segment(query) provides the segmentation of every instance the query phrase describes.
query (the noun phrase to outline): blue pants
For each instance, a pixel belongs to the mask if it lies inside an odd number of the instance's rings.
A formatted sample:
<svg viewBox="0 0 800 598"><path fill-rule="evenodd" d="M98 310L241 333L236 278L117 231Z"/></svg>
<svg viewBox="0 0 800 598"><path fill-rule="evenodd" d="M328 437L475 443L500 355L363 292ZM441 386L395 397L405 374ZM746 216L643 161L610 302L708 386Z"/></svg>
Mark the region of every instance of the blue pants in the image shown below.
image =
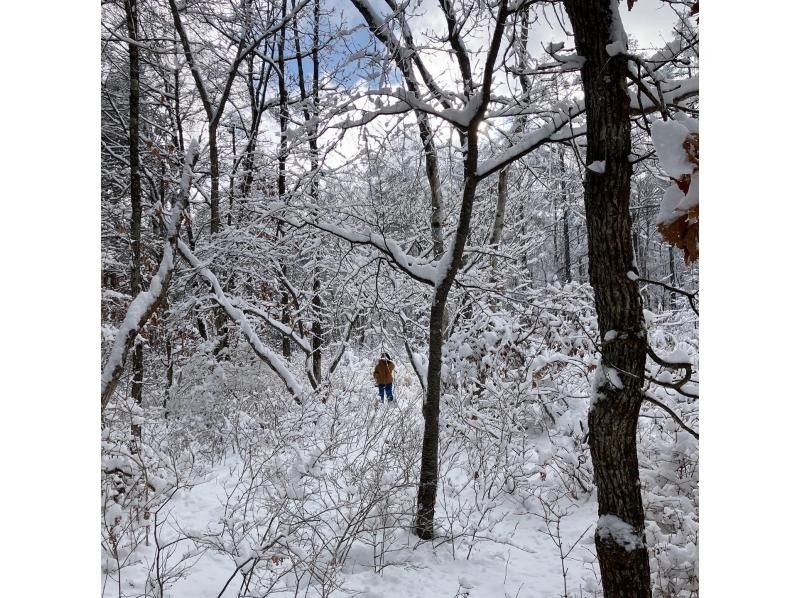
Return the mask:
<svg viewBox="0 0 800 598"><path fill-rule="evenodd" d="M388 402L392 402L394 399L392 391L392 383L387 384L378 384L378 392L382 403L384 400L384 392L388 398Z"/></svg>

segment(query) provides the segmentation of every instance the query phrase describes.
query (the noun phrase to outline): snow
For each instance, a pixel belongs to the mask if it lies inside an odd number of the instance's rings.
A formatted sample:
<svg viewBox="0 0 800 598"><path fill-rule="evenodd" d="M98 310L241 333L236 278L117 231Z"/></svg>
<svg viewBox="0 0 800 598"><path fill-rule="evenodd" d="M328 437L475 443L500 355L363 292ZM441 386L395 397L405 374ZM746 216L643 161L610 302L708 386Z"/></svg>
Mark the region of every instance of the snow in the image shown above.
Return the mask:
<svg viewBox="0 0 800 598"><path fill-rule="evenodd" d="M609 540L620 546L624 547L626 551L630 551L643 548L645 547L643 533L637 532L633 526L614 515L610 514L604 514L599 517L596 529L596 533L599 538L603 540Z"/></svg>
<svg viewBox="0 0 800 598"><path fill-rule="evenodd" d="M699 169L692 174L689 188L686 194L677 205L675 209L682 211L687 212L699 205L699 184L700 173L699 175Z"/></svg>
<svg viewBox="0 0 800 598"><path fill-rule="evenodd" d="M659 212L656 219L656 223L667 225L671 223L683 214L677 211L680 204L685 199L685 195L675 183L672 183L665 191L661 202Z"/></svg>
<svg viewBox="0 0 800 598"><path fill-rule="evenodd" d="M680 363L691 363L691 360L689 354L685 348L681 348L677 348L667 356L660 356L664 361L675 364Z"/></svg>
<svg viewBox="0 0 800 598"><path fill-rule="evenodd" d="M669 42L662 48L650 56L648 62L660 63L669 61L676 57L679 54L683 44L681 39L676 38Z"/></svg>
<svg viewBox="0 0 800 598"><path fill-rule="evenodd" d="M606 367L606 375L609 381L615 388L620 390L624 389L624 385L621 378L619 371L610 367Z"/></svg>
<svg viewBox="0 0 800 598"><path fill-rule="evenodd" d="M174 266L173 245L183 211L187 204L192 173L192 163L199 150L199 146L196 140L192 140L185 156L182 176L177 196L166 224L167 238L163 245L162 254L158 269L151 279L147 290L140 292L129 305L122 323L118 328L114 342L101 373L101 395L103 408L110 396L105 397L109 390L113 389L115 379L120 375L128 352L139 330L165 291Z"/></svg>
<svg viewBox="0 0 800 598"><path fill-rule="evenodd" d="M685 124L672 120L664 122L659 120L654 122L651 127L653 144L659 159L662 169L671 177L677 179L686 174L691 174L695 168L687 156L683 144L690 132Z"/></svg>
<svg viewBox="0 0 800 598"><path fill-rule="evenodd" d="M606 50L610 56L626 52L628 45L628 39L619 11L619 0L609 0L609 7L611 15L610 43L606 45Z"/></svg>
<svg viewBox="0 0 800 598"><path fill-rule="evenodd" d="M633 271L628 271L626 274L627 278L632 281L636 281L640 278L639 277L637 273Z"/></svg>
<svg viewBox="0 0 800 598"><path fill-rule="evenodd" d="M297 335L295 331L278 320L276 320L264 311L252 306L243 304L237 299L231 299L231 304L245 312L248 312L256 315L270 326L278 330L283 334L292 338L293 342L300 346L305 353L310 354L313 350L308 340Z"/></svg>
<svg viewBox="0 0 800 598"><path fill-rule="evenodd" d="M434 260L424 260L407 254L396 241L382 234L369 230L354 230L337 224L326 222L310 222L316 227L354 244L371 245L390 257L395 264L402 270L406 272L416 279L436 287L443 279L448 263L446 258L441 262ZM452 257L452 248L448 254Z"/></svg>
<svg viewBox="0 0 800 598"><path fill-rule="evenodd" d="M591 171L598 174L604 174L606 167L606 160L600 161L593 161L586 167Z"/></svg>
<svg viewBox="0 0 800 598"><path fill-rule="evenodd" d="M550 122L526 134L515 144L480 163L476 171L478 178L482 178L499 169L506 163L519 156L525 155L534 149L549 141L555 141L586 133L584 126L574 128L564 127L575 117L583 113L585 109L583 100L570 103L567 107L554 107ZM661 85L665 103L676 103L682 99L699 94L699 77L691 77L685 79L665 81ZM629 89L632 110L649 111L657 107L651 100L634 89ZM612 12L619 16L617 8L611 0ZM651 86L652 95L657 96L658 91Z"/></svg>
<svg viewBox="0 0 800 598"><path fill-rule="evenodd" d="M248 342L257 354L278 374L294 397L300 400L308 394L299 384L281 357L264 345L241 310L233 306L223 291L216 276L206 267L202 265L190 249L183 241L179 241L178 246L180 253L193 268L211 284L217 301L224 309L227 315L236 322L244 334Z"/></svg>
<svg viewBox="0 0 800 598"><path fill-rule="evenodd" d="M209 463L202 435L191 457L202 462L202 470L159 512L160 542L177 541L175 554L162 556L170 566L187 554L190 566L171 582L164 594L177 598L200 596L237 597L243 576L235 571L258 561L263 577L289 571L270 591L272 596L316 595L319 585L308 572L331 572L330 598L358 595L431 597L438 596L563 596L558 548L548 531L543 502L564 515L558 527L563 546L574 546L566 576L569 596L598 590L599 575L592 535L596 522L598 538L632 549L643 545L643 534L613 515L597 519L598 506L591 481L591 463L585 442L587 395L586 365L596 362L591 349L583 359L532 338L523 379L506 387L507 395L525 399L516 406L511 401L498 411L515 410L527 427L497 428L497 413L478 402L462 409L449 381L443 387L441 423L441 482L437 505L437 539L422 543L409 532L416 492L415 480L423 421L420 390L410 364L398 359L395 392L398 402L392 409L375 405L375 392L370 380L374 356L354 346L352 358L333 381L327 405L306 401L301 407L282 401L279 385L253 388L254 403L246 413L227 410L237 396L221 396L214 409L226 414L226 431L212 433L223 454ZM687 492L697 481L677 475L670 459L650 461L650 453L695 457L698 443L688 434L676 431L662 413L649 406L640 422L643 487L652 571L696 571L696 509ZM467 333L456 327L444 352L455 376L467 376L469 363L490 349L499 351L519 337L509 313L490 313ZM154 571L155 545L137 547L134 564L122 570L122 583L137 595ZM567 342L576 323L552 302L541 313L540 324ZM621 383L623 373L601 363L594 374L595 401ZM691 343L665 344L663 335L653 334L652 345L673 358L696 357ZM493 366L506 360L488 361L487 397L502 396L504 379ZM131 475L140 470L129 456L103 454L104 470L115 466ZM169 496L176 481L154 468L148 472L159 494ZM131 515L111 499L100 520L110 525ZM115 596L114 561L104 554L105 597ZM142 409L148 438L164 436L166 446L185 442L157 429ZM555 410L545 429L538 426L527 403ZM262 381L254 370L239 380L231 368L232 389ZM586 475L587 490L574 486L574 497L562 487L575 475ZM673 398L669 404L694 427L691 411ZM198 429L221 427L213 418L204 415ZM535 373L541 395L526 394ZM159 415L160 426L184 425ZM575 299L575 290L549 289ZM619 331L609 329L602 338L618 338ZM657 440L655 423L664 428L662 440ZM189 263L198 270L203 266L189 255ZM412 358L423 368L423 355ZM586 333L597 335L596 323Z"/></svg>
<svg viewBox="0 0 800 598"><path fill-rule="evenodd" d="M424 386L427 380L428 366L427 357L420 353L414 352L412 355L413 366L419 378ZM423 392L427 391L423 387Z"/></svg>
<svg viewBox="0 0 800 598"><path fill-rule="evenodd" d="M519 142L479 164L475 174L480 178L497 169L503 164L516 156L523 155L553 138L555 134L568 124L572 117L583 111L583 105L581 101L567 111L561 111L554 113L551 122L525 135Z"/></svg>
<svg viewBox="0 0 800 598"><path fill-rule="evenodd" d="M606 45L606 51L609 56L614 56L626 53L627 49L624 42L618 40L613 42Z"/></svg>
<svg viewBox="0 0 800 598"><path fill-rule="evenodd" d="M579 69L582 68L586 61L585 57L580 55L575 52L570 54L553 54L553 57L556 61L565 65L569 68Z"/></svg>
<svg viewBox="0 0 800 598"><path fill-rule="evenodd" d="M483 95L481 90L476 90L474 94L469 99L469 101L463 109L450 108L437 111L433 109L429 111L440 117L453 123L458 125L463 128L467 128L471 122L475 119L482 106L482 101Z"/></svg>
<svg viewBox="0 0 800 598"><path fill-rule="evenodd" d="M690 133L695 134L699 134L699 119L692 117L687 114L683 112L676 112L673 117L675 121L683 124L687 128Z"/></svg>
<svg viewBox="0 0 800 598"><path fill-rule="evenodd" d="M592 379L592 383L590 393L590 399L589 410L591 411L599 401L605 400L606 395L602 390L606 383L607 379L604 367L602 361L598 363Z"/></svg>
<svg viewBox="0 0 800 598"><path fill-rule="evenodd" d="M685 79L664 81L661 84L664 101L668 104L675 104L683 99L699 95L699 77L690 77ZM647 96L632 88L629 91L629 96L631 100L631 109L639 111L648 111L657 108L657 105L652 102ZM654 97L658 97L658 91L653 85L647 85Z"/></svg>
<svg viewBox="0 0 800 598"><path fill-rule="evenodd" d="M101 374L101 396L114 377L116 371L121 367L132 342L132 338L141 326L146 315L151 311L161 295L168 277L174 267L172 248L169 242L164 244L162 258L158 270L151 279L147 290L139 293L129 306L124 319L118 329L113 346L109 354Z"/></svg>
<svg viewBox="0 0 800 598"><path fill-rule="evenodd" d="M451 596L468 591L473 598L513 595L526 596L557 596L563 587L558 550L542 518L544 514L537 500L524 501L504 492L492 501L493 507L485 519L489 527L473 540L466 534L455 545L447 539L448 529L440 528L438 541L421 543L406 530L379 530L377 550L387 550L383 562L367 532L360 535L346 553L331 598L354 596L395 597ZM222 590L236 568L247 567L257 558L277 572L296 563L299 572L314 565L320 554L307 548L308 539L295 533L289 521L278 522L268 529L265 523L272 514L255 509L244 519L234 509L252 499L255 467L242 456L230 451L224 459L197 478L193 485L177 492L164 511L160 536L162 544L180 537L179 531L191 537L179 541L169 564L184 556L190 557L194 564L168 586L166 595L177 598L220 595L229 598L239 595L241 574ZM361 429L362 443L369 438L367 430L377 427L381 435L374 447L359 447L357 459L382 463L385 443L402 420L414 423L409 430L422 428L422 416L418 394L411 396L398 387L399 411L378 409L361 396L337 400L329 408L347 414L347 423ZM358 502L324 493L340 473L335 462L327 461L322 470L323 492L314 494L299 475L284 486L290 513L304 513L321 521L317 531L322 535L345 533L348 527L365 523L356 521ZM576 502L568 500L554 506L567 512L560 523L561 540L570 545L583 538L574 550L567 575L569 588L585 587L597 573L590 533L598 508L592 494ZM454 471L440 492L439 510L457 507L456 500L466 484L469 489L473 480L458 477ZM265 474L279 478L287 472L302 470L312 454L297 448L296 456L275 460ZM124 583L139 587L152 569L147 566L156 548L152 545L140 548L138 568L125 570ZM299 591L300 595L315 594L308 578L297 580L290 574L268 594L287 598ZM353 497L370 488L368 480L354 480L348 488ZM390 491L390 507L401 510L404 491ZM307 429L315 438L304 439L311 444L326 437L328 427ZM537 468L529 473L545 489L556 481L540 480ZM116 596L116 584L107 583L103 597ZM121 516L121 509L114 507L106 511L106 518ZM382 512L379 508L369 512L380 527ZM390 490L398 482L394 476L382 477ZM241 535L255 525L261 538ZM359 385L365 388L369 371L362 371ZM544 450L545 463L556 455ZM346 469L356 466L355 454ZM317 560L316 567L324 567L325 560Z"/></svg>

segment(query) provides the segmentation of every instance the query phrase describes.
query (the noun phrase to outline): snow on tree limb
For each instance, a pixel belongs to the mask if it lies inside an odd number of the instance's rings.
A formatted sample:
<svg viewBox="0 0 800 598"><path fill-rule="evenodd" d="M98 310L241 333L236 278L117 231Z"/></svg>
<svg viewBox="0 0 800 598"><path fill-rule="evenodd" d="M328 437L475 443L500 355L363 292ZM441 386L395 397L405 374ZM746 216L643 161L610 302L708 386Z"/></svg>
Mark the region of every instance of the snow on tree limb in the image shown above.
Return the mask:
<svg viewBox="0 0 800 598"><path fill-rule="evenodd" d="M264 345L241 309L234 306L224 292L217 278L207 267L203 265L183 241L178 240L178 250L180 254L197 272L211 284L216 302L224 309L227 316L239 326L247 341L258 356L263 361L279 376L297 403L301 404L303 398L306 394L286 365L283 359Z"/></svg>
<svg viewBox="0 0 800 598"><path fill-rule="evenodd" d="M444 274L441 270L439 260L426 261L409 255L402 250L397 242L381 233L377 233L373 231L360 231L350 229L331 223L311 221L305 220L306 223L355 245L368 245L377 249L389 258L391 263L417 281L435 287L440 283Z"/></svg>
<svg viewBox="0 0 800 598"><path fill-rule="evenodd" d="M476 172L477 176L482 179L500 170L505 166L531 152L546 143L563 140L585 134L585 126L570 131L565 129L569 122L585 112L584 101L578 101L569 106L566 110L562 109L553 110L552 121L527 134L517 143L480 164ZM665 104L672 104L699 95L699 77L692 77L682 80L665 82L661 83ZM629 92L631 99L631 114L649 113L659 109L659 105L648 98L639 98L634 89ZM653 94L658 93L653 87Z"/></svg>
<svg viewBox="0 0 800 598"><path fill-rule="evenodd" d="M668 104L673 104L699 95L699 77L691 77L681 80L677 80L662 82L661 86L665 103ZM631 98L631 112L635 115L652 112L660 107L647 98L638 98L635 90L631 90L629 94ZM652 93L657 95L657 90L653 86Z"/></svg>
<svg viewBox="0 0 800 598"><path fill-rule="evenodd" d="M160 304L166 293L171 275L174 269L174 257L172 247L169 242L165 242L159 269L151 279L148 289L139 293L130 304L125 317L117 333L113 347L101 374L101 413L105 408L112 396L120 377L124 370L126 357L140 330Z"/></svg>
<svg viewBox="0 0 800 598"><path fill-rule="evenodd" d="M560 111L555 112L551 122L523 136L520 142L501 152L479 165L476 172L477 177L482 179L500 170L507 165L529 153L544 144L553 140L553 136L564 128L572 118L582 113L585 109L582 102L569 108L568 112Z"/></svg>
<svg viewBox="0 0 800 598"><path fill-rule="evenodd" d="M194 139L186 153L178 195L166 224L166 238L163 248L161 261L158 270L151 280L148 289L139 293L132 301L120 326L110 353L103 368L101 376L101 413L105 408L112 397L125 366L125 360L140 330L150 318L165 297L174 268L175 262L174 250L182 214L188 202L189 190L191 183L192 167L199 152L198 142Z"/></svg>
<svg viewBox="0 0 800 598"><path fill-rule="evenodd" d="M362 313L360 307L351 318L348 318L348 327L344 337L341 342L336 354L329 365L328 374L331 375L335 372L345 351L353 330Z"/></svg>
<svg viewBox="0 0 800 598"><path fill-rule="evenodd" d="M282 334L292 339L305 354L309 355L314 351L307 340L297 335L295 331L278 320L274 319L265 312L253 306L243 304L236 298L231 298L231 304L240 309L245 313L255 315L271 327L277 330Z"/></svg>

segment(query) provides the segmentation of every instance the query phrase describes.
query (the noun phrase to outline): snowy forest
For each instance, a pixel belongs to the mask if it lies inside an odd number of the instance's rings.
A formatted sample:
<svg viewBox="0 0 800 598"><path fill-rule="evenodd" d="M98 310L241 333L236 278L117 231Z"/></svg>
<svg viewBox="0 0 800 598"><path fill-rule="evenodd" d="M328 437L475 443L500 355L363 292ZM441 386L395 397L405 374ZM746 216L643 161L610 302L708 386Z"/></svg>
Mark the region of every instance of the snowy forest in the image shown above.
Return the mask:
<svg viewBox="0 0 800 598"><path fill-rule="evenodd" d="M101 299L100 578L103 597L161 597L688 598L699 597L699 2L684 0L102 0L100 37Z"/></svg>

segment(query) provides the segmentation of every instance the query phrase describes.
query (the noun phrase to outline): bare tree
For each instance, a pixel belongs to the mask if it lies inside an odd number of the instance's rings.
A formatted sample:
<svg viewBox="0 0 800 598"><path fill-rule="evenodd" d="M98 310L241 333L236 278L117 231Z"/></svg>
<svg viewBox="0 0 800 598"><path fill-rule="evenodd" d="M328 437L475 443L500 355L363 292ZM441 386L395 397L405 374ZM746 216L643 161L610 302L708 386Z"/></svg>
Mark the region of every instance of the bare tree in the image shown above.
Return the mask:
<svg viewBox="0 0 800 598"><path fill-rule="evenodd" d="M139 61L137 0L125 0L124 5L128 35L131 40L128 44L129 74L129 95L128 99L129 115L128 127L131 211L130 228L131 256L130 293L133 298L140 292L142 276L141 271L141 237L142 203L141 180L139 170L139 150L140 72ZM137 340L134 344L132 362L133 376L131 384L131 395L136 405L141 405L144 370L143 344ZM137 441L141 439L141 428L139 424L131 423L131 433Z"/></svg>

